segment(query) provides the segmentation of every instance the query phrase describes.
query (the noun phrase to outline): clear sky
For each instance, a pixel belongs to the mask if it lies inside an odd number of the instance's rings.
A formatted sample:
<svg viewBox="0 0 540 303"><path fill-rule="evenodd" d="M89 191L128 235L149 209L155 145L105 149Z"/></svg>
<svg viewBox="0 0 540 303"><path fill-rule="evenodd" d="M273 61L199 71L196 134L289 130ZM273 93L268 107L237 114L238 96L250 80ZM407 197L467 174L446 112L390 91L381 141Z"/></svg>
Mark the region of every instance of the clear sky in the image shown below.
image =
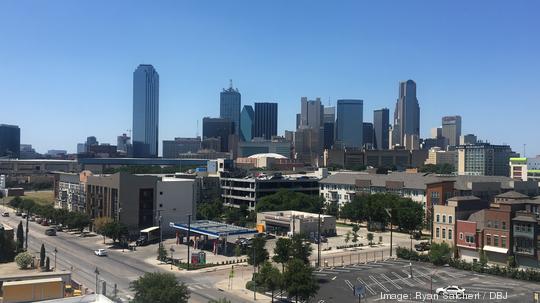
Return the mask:
<svg viewBox="0 0 540 303"><path fill-rule="evenodd" d="M50 149L66 149L72 153L87 136L96 135L100 142L116 143L116 136L132 128L132 73L139 63L153 64L160 75L160 142L178 136L194 136L203 116L219 116L219 92L231 79L242 94L242 104L260 101L279 102L279 132L294 128L301 97L321 97L326 105L340 98L360 98L364 100L364 121L372 121L373 109L388 107L393 115L399 80L416 80L421 111L421 135L428 136L431 127L440 126L441 116L460 114L463 119L463 133L473 133L495 144L508 143L519 153L527 143L527 156L540 154L540 132L538 127L540 104L540 1L534 1L274 1L0 1L0 123L15 124L21 126L21 143L31 143L40 153Z"/></svg>

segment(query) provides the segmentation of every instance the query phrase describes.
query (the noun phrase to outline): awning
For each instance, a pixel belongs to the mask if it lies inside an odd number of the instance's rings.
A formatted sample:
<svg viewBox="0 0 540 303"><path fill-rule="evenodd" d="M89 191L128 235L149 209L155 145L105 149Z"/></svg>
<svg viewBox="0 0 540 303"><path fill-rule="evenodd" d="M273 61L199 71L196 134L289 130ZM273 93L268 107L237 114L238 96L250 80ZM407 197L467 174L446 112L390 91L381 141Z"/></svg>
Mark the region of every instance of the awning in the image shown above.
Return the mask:
<svg viewBox="0 0 540 303"><path fill-rule="evenodd" d="M508 248L504 248L492 246L485 245L483 248L485 251L489 251L498 253L507 254L508 250Z"/></svg>

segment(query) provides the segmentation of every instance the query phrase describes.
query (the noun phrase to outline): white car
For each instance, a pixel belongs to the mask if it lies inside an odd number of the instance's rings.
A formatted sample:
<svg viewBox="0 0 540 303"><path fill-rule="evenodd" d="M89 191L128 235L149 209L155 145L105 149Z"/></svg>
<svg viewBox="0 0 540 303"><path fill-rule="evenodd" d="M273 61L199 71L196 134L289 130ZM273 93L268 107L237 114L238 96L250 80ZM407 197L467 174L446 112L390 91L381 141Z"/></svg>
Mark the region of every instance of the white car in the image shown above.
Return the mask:
<svg viewBox="0 0 540 303"><path fill-rule="evenodd" d="M107 256L107 250L103 249L99 249L94 251L95 255L100 256Z"/></svg>
<svg viewBox="0 0 540 303"><path fill-rule="evenodd" d="M450 286L438 288L437 287L436 292L438 295L457 296L463 296L465 291L465 289L458 286L452 285Z"/></svg>

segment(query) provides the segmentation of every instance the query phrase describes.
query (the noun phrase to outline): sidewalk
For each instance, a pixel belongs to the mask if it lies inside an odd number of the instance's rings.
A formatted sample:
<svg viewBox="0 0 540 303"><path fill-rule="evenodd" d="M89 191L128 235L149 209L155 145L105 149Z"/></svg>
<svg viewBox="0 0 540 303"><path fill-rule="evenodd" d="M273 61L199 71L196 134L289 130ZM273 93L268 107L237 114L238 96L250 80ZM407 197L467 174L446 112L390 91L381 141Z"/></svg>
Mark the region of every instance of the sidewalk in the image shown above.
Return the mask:
<svg viewBox="0 0 540 303"><path fill-rule="evenodd" d="M234 274L232 278L227 277L214 285L216 288L230 294L243 298L247 300L253 300L254 296L253 291L247 290L245 287L247 282L250 281L253 273L253 267L246 265L234 265ZM256 292L256 302L270 302L272 301L270 297ZM229 264L228 274L230 275L231 272Z"/></svg>

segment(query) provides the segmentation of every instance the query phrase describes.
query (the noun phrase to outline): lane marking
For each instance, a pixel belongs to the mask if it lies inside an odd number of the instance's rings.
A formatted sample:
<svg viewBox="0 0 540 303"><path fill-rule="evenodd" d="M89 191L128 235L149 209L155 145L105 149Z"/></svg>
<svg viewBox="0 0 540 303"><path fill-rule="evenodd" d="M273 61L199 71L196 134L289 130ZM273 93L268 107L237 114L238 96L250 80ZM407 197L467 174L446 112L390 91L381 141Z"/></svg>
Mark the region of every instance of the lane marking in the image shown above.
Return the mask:
<svg viewBox="0 0 540 303"><path fill-rule="evenodd" d="M357 278L357 282L358 281L364 285L368 291L372 293L372 295L375 295L376 293L371 287L360 278Z"/></svg>
<svg viewBox="0 0 540 303"><path fill-rule="evenodd" d="M413 286L415 285L411 283L405 279L401 276L396 273L397 272L393 272L391 273L395 276L401 281L405 284L407 284L407 285L412 287Z"/></svg>
<svg viewBox="0 0 540 303"><path fill-rule="evenodd" d="M354 290L354 286L352 284L349 280L344 280L348 287L352 290Z"/></svg>
<svg viewBox="0 0 540 303"><path fill-rule="evenodd" d="M389 289L387 288L374 277L375 276L370 275L369 278L375 282L379 287L387 292L389 292Z"/></svg>
<svg viewBox="0 0 540 303"><path fill-rule="evenodd" d="M380 274L380 276L387 280L387 281L393 285L398 289L402 289L402 287L397 284L393 281L387 276L384 274Z"/></svg>

